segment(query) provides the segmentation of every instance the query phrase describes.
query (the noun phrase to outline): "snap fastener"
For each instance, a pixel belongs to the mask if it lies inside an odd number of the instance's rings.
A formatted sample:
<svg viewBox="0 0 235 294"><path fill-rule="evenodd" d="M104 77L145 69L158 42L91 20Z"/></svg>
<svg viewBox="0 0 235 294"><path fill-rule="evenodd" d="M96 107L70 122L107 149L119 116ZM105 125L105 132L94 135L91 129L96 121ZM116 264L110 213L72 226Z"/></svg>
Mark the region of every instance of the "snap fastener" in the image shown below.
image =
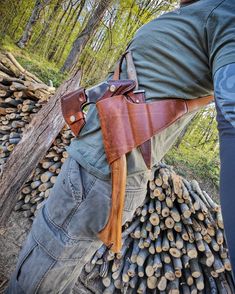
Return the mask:
<svg viewBox="0 0 235 294"><path fill-rule="evenodd" d="M76 117L73 115L70 116L70 121L73 122L76 120Z"/></svg>
<svg viewBox="0 0 235 294"><path fill-rule="evenodd" d="M115 85L111 85L109 89L111 92L115 92L116 90L116 86Z"/></svg>

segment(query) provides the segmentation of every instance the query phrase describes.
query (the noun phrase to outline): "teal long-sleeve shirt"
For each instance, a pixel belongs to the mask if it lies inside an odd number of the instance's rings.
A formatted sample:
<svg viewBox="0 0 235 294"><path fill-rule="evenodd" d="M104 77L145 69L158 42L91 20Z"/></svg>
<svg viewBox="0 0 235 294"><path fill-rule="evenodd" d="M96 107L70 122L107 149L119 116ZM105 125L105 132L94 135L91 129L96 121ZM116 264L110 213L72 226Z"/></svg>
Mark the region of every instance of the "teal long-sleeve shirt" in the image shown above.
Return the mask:
<svg viewBox="0 0 235 294"><path fill-rule="evenodd" d="M190 99L213 94L213 75L220 68L235 61L235 0L201 0L192 4L183 6L171 12L164 14L141 27L138 31L129 45L132 54L138 77L139 88L145 90L147 102L154 100L173 97ZM98 114L95 105L91 105L87 115L87 121L78 138L75 138L67 149L68 153L92 174L102 179L110 179L110 170L104 150ZM152 138L152 165L157 164L174 143L180 133L196 113L192 113L185 116ZM140 173L148 170L137 147L127 155L128 175ZM126 67L123 63L121 78L126 78Z"/></svg>

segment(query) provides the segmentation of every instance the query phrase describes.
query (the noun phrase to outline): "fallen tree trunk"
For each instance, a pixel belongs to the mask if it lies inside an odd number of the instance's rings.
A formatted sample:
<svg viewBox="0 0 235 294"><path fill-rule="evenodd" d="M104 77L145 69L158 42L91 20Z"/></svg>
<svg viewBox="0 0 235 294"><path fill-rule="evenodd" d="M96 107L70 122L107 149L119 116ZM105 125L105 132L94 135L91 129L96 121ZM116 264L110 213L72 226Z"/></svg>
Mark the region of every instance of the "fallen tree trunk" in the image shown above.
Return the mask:
<svg viewBox="0 0 235 294"><path fill-rule="evenodd" d="M81 74L80 71L76 71L72 76L59 87L55 94L43 108L35 115L30 123L27 127L20 142L15 147L4 166L4 168L0 176L1 187L0 188L0 226L3 228L11 212L17 201L17 198L23 186L39 162L48 150L65 123L61 113L60 100L63 95L68 92L73 91L78 88Z"/></svg>

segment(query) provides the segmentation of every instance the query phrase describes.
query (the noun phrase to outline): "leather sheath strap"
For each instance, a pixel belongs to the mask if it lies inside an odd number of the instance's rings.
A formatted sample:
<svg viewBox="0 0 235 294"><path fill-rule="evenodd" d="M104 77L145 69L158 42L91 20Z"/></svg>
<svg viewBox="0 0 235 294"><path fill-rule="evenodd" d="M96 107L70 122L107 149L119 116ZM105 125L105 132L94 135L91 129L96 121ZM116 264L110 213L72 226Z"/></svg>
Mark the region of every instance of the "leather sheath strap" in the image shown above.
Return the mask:
<svg viewBox="0 0 235 294"><path fill-rule="evenodd" d="M131 80L135 81L136 84L134 89L136 91L132 93L128 93L128 97L135 103L145 103L145 98L144 91L140 92L138 92L138 80L137 75L132 56L131 51L126 51L122 56L116 67L115 72L114 70L113 80L120 80L121 68L124 58L126 59L126 65L128 77ZM149 139L138 146L148 169L151 169L151 139Z"/></svg>
<svg viewBox="0 0 235 294"><path fill-rule="evenodd" d="M82 109L87 100L84 88L80 88L61 97L61 108L63 116L66 122L70 127L72 131L75 136L78 136L81 130L85 124L85 117L84 113Z"/></svg>
<svg viewBox="0 0 235 294"><path fill-rule="evenodd" d="M179 99L177 98L173 99L159 100L155 102L147 103L134 103L127 99L126 95L117 95L111 99L107 99L98 101L97 104L103 136L103 141L105 150L109 164L112 164L114 161L138 146L149 140L150 138L159 133L185 115L186 113L196 111L209 103L213 100L213 96L208 96L191 100Z"/></svg>
<svg viewBox="0 0 235 294"><path fill-rule="evenodd" d="M151 169L151 138L175 122L188 112L198 111L198 110L211 102L215 98L212 96L208 96L192 99L170 98L154 101L156 102L145 103L145 96L143 92L138 92L138 83L137 76L131 53L131 51L126 51L120 59L116 67L113 77L113 81L110 81L110 88L116 89L117 82L120 86L124 95L119 95L117 90L114 94L107 93L97 101L96 105L99 113L104 145L105 150L109 164L113 162L121 156L128 153L134 148L139 147L147 167ZM128 77L130 80L125 80L125 84L120 80L121 66L125 57L126 59ZM130 85L133 80L136 86L126 86L129 81Z"/></svg>

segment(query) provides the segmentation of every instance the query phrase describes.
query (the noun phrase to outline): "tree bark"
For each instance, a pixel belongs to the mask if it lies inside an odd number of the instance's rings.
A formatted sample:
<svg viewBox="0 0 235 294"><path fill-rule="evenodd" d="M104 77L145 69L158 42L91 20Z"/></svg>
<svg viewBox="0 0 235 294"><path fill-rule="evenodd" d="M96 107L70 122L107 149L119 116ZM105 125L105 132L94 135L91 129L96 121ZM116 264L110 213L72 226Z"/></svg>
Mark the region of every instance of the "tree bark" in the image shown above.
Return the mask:
<svg viewBox="0 0 235 294"><path fill-rule="evenodd" d="M61 113L60 99L65 93L73 91L79 87L80 78L81 74L80 71L76 71L72 76L59 87L56 93L42 109L35 115L24 134L21 140L14 149L10 156L5 164L3 171L0 176L0 196L1 194L0 203L0 226L4 227L11 212L17 201L17 197L27 179L48 150L54 140L64 125L65 123Z"/></svg>
<svg viewBox="0 0 235 294"><path fill-rule="evenodd" d="M84 7L85 3L86 0L82 0L79 6L78 7L79 9L75 16L75 20L73 16L72 17L73 21L71 25L71 23L69 23L69 27L70 27L68 35L66 37L63 42L63 46L57 51L59 51L58 55L56 52L56 56L55 61L56 63L60 61L65 50L67 43L68 45L69 40L72 35L73 32L75 28L77 23L77 19L79 18L82 11Z"/></svg>
<svg viewBox="0 0 235 294"><path fill-rule="evenodd" d="M69 17L72 10L72 5L71 0L70 0L65 8L63 13L57 22L56 21L57 25L54 32L53 33L53 37L50 41L50 43L48 51L48 59L49 61L52 60L56 52L58 45L58 40L62 39L61 38L61 31L64 32L64 27L63 23L65 23L68 18ZM65 21L64 19L65 17Z"/></svg>
<svg viewBox="0 0 235 294"><path fill-rule="evenodd" d="M16 43L18 47L22 48L26 47L28 42L30 39L32 32L33 28L37 21L41 10L43 6L47 5L51 0L45 0L43 4L41 0L36 0L36 2L30 17L28 21L24 30L23 34L17 43Z"/></svg>
<svg viewBox="0 0 235 294"><path fill-rule="evenodd" d="M54 7L52 12L49 17L49 18L45 23L39 35L34 43L32 47L35 48L38 46L41 41L42 37L44 37L50 29L50 28L52 21L54 21L55 16L60 8L63 1L64 0L58 0Z"/></svg>
<svg viewBox="0 0 235 294"><path fill-rule="evenodd" d="M85 27L84 28L78 35L72 46L72 48L64 64L61 69L61 73L66 71L68 72L72 70L76 65L82 49L84 48L88 41L90 37L97 28L108 7L110 6L113 1L114 0L100 0L100 1L97 7L90 17Z"/></svg>

